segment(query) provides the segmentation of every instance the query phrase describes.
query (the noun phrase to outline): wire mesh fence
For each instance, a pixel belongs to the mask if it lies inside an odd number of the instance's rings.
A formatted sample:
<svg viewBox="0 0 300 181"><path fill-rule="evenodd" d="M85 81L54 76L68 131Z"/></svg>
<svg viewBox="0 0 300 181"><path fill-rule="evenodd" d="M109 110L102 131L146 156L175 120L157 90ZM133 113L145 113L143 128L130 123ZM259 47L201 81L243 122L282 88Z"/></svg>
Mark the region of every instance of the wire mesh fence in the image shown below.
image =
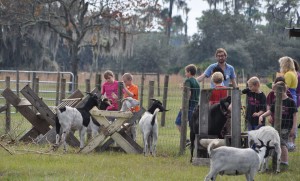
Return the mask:
<svg viewBox="0 0 300 181"><path fill-rule="evenodd" d="M167 111L165 115L159 113L158 117L159 133L157 149L157 154L160 155L173 156L178 155L180 148L180 132L176 126L175 123L176 118L182 106L182 102L187 100L183 100L183 83L185 79L183 76L177 75L172 75L168 77L167 88L165 83L166 75L148 74L133 74L133 83L139 86L139 97L142 101L142 105L147 111L149 100L149 89L154 89L154 98L158 99L163 102L165 101ZM39 76L39 88L40 92L38 93L39 97L42 97L45 103L49 106L55 106L55 98L57 90L56 84L52 84L44 81L49 80L57 83L57 74L51 75L43 75ZM32 127L32 125L19 113L12 107L11 112L11 126L10 137L16 139ZM97 86L96 85L96 75L88 73L80 73L78 79L79 84L75 86L83 92ZM273 81L268 78L261 78L261 91L267 96L272 90L267 85ZM5 135L5 124L6 116L5 111L0 113L0 120L4 120L0 124L0 135ZM242 132L246 131L245 117L242 108L241 125ZM137 125L137 143L142 145L142 135ZM203 83L200 84L201 89L210 87L210 80L206 79ZM241 104L243 107L247 105L246 100L246 94L241 94ZM7 86L5 81L0 81L0 86L1 92ZM242 82L238 82L239 89L242 90L246 88L246 84ZM0 103L0 107L6 104L5 99L1 96ZM22 89L28 82L20 82L18 86ZM10 87L15 90L16 86L15 82L11 81ZM0 80L5 80L6 75L0 74ZM150 87L149 81L154 81L153 87ZM294 144L299 145L298 137ZM87 85L86 80L89 80L90 85ZM187 135L189 135L189 129L187 126ZM299 114L297 114L297 122L299 119ZM22 98L22 93L18 95ZM76 132L74 136L78 137ZM86 86L92 86L89 88Z"/></svg>

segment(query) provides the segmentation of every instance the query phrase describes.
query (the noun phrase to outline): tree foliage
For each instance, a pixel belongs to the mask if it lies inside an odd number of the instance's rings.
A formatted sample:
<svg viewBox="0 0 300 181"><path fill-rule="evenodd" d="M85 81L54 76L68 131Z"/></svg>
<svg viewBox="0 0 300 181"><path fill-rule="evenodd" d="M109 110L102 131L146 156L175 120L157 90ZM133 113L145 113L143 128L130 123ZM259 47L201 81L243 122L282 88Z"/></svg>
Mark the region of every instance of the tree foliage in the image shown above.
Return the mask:
<svg viewBox="0 0 300 181"><path fill-rule="evenodd" d="M68 48L72 72L77 76L80 49L87 46L91 47L93 52L97 57L101 54L108 53L117 56L121 54L126 54L131 53L132 44L131 40L133 35L141 31L146 31L147 28L151 27L153 18L160 8L156 1L148 0L138 0L140 1L128 0L119 1L111 0L26 0L17 1L9 0L2 4L1 24L7 27L17 25L20 29L19 34L28 36L32 36L46 47L50 48L50 50L57 49L60 37Z"/></svg>
<svg viewBox="0 0 300 181"><path fill-rule="evenodd" d="M0 3L0 63L2 67L16 68L20 65L29 65L30 69L36 69L73 71L76 75L78 70L89 70L112 69L117 71L177 73L188 64L193 63L197 64L203 72L208 63L215 62L214 53L217 48L224 47L228 52L228 62L234 66L238 72L244 69L246 73L265 75L278 71L278 59L282 56L288 55L300 61L300 41L296 38L289 38L286 27L299 27L300 21L298 9L299 9L300 0L207 0L210 6L197 20L198 32L191 37L187 37L187 25L189 9L187 0L164 0L162 5L159 5L157 0L44 0L7 0ZM173 5L180 14L174 15Z"/></svg>

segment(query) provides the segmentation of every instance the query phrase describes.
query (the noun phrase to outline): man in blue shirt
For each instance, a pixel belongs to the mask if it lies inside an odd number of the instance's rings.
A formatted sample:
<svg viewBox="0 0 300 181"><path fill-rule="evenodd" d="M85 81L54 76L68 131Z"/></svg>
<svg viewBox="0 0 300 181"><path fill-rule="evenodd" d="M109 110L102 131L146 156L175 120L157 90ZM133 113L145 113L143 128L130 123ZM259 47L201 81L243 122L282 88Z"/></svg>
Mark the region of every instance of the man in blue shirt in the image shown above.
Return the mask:
<svg viewBox="0 0 300 181"><path fill-rule="evenodd" d="M236 81L236 77L234 69L234 67L226 63L227 55L227 54L226 50L222 48L218 48L216 51L215 56L218 61L217 63L212 64L207 68L203 74L196 78L199 82L203 81L205 77L207 78L211 76L213 73L213 69L218 66L219 67L224 71L225 77L224 82L223 80L224 86L229 87L230 82L231 82L233 87L237 87ZM211 84L211 88L214 88L214 86L215 85Z"/></svg>

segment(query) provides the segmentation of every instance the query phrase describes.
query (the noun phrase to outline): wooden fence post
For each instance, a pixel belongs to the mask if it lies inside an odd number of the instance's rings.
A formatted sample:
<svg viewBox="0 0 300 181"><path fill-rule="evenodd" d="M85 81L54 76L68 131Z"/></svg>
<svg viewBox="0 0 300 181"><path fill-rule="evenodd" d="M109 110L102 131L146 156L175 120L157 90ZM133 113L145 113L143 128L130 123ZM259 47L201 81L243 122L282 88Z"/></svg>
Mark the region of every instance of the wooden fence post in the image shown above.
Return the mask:
<svg viewBox="0 0 300 181"><path fill-rule="evenodd" d="M160 97L160 75L161 74L157 73L157 86L158 84L157 91L157 96Z"/></svg>
<svg viewBox="0 0 300 181"><path fill-rule="evenodd" d="M144 86L145 76L144 72L142 72L141 81L140 96L139 95L140 101L140 107L143 107L143 102L144 90Z"/></svg>
<svg viewBox="0 0 300 181"><path fill-rule="evenodd" d="M11 117L10 112L11 108L10 110L10 105L8 101L6 101L6 116L5 120L6 118L5 125L5 132L8 133L10 132L11 128ZM10 88L10 77L7 76L5 82L6 80L6 88Z"/></svg>
<svg viewBox="0 0 300 181"><path fill-rule="evenodd" d="M149 99L154 98L154 81L149 81L149 87L148 102L148 110L150 108L152 101Z"/></svg>
<svg viewBox="0 0 300 181"><path fill-rule="evenodd" d="M163 98L162 102L164 107L167 109L167 103L168 87L169 79L169 75L165 75L164 82L164 87ZM162 112L161 119L161 126L165 126L165 122L166 112Z"/></svg>
<svg viewBox="0 0 300 181"><path fill-rule="evenodd" d="M77 74L74 78L74 90L73 91L77 90L78 88L78 76Z"/></svg>
<svg viewBox="0 0 300 181"><path fill-rule="evenodd" d="M38 96L39 92L39 78L35 77L33 80L33 86L34 88L33 90Z"/></svg>
<svg viewBox="0 0 300 181"><path fill-rule="evenodd" d="M60 101L61 103L64 98L65 100L66 94L66 79L65 78L61 78L61 86L60 97Z"/></svg>
<svg viewBox="0 0 300 181"><path fill-rule="evenodd" d="M241 146L241 120L240 122L241 116L241 94L239 89L234 88L234 89L231 90L232 94L231 95L232 103L231 122L231 146L233 147L240 148Z"/></svg>
<svg viewBox="0 0 300 181"><path fill-rule="evenodd" d="M281 123L282 119L281 121L282 113L282 97L283 87L279 86L276 86L276 90L274 91L276 91L275 96L276 94L275 103L275 107L274 118L275 118L274 123L274 127L278 132L280 136L281 134Z"/></svg>
<svg viewBox="0 0 300 181"><path fill-rule="evenodd" d="M278 131L280 138L281 136L281 132L282 114L282 93L284 88L280 86L276 86L275 89L275 94L276 98L275 99L275 103L274 122L274 128ZM273 171L276 171L277 165L277 154L274 154L272 158L272 167Z"/></svg>
<svg viewBox="0 0 300 181"><path fill-rule="evenodd" d="M186 145L187 127L188 118L189 104L189 97L188 97L190 90L190 84L189 82L185 82L183 89L182 104L182 110L181 121L180 138L180 147L179 154L182 155L184 154L185 147Z"/></svg>
<svg viewBox="0 0 300 181"><path fill-rule="evenodd" d="M121 101L123 97L123 91L122 93L123 87L123 83L122 82L118 82L118 95L117 95L119 99L118 100L118 110L120 110L122 106L122 102Z"/></svg>
<svg viewBox="0 0 300 181"><path fill-rule="evenodd" d="M59 98L60 92L59 94L60 86L60 73L58 70L57 74L57 78L56 91L56 98L55 105L57 106L59 103Z"/></svg>
<svg viewBox="0 0 300 181"><path fill-rule="evenodd" d="M20 79L19 70L17 70L16 73L16 93L18 97L19 95L19 89Z"/></svg>
<svg viewBox="0 0 300 181"><path fill-rule="evenodd" d="M114 73L116 74L113 76L115 76L115 80L117 80L118 82L119 78L119 74L118 73Z"/></svg>
<svg viewBox="0 0 300 181"><path fill-rule="evenodd" d="M34 80L36 77L36 73L34 72L32 72L32 77L31 82L32 88L34 91L35 87L34 89L35 83L34 85Z"/></svg>
<svg viewBox="0 0 300 181"><path fill-rule="evenodd" d="M95 81L95 87L97 88L100 93L101 91L101 85L102 81L101 78L101 74L96 74Z"/></svg>
<svg viewBox="0 0 300 181"><path fill-rule="evenodd" d="M86 91L87 92L91 92L91 90L90 79L85 79Z"/></svg>
<svg viewBox="0 0 300 181"><path fill-rule="evenodd" d="M36 93L37 97L39 94L39 78L35 77L34 79L33 77L33 83L32 81L33 87L33 92ZM38 112L36 108L33 106L32 105L32 109L36 114Z"/></svg>

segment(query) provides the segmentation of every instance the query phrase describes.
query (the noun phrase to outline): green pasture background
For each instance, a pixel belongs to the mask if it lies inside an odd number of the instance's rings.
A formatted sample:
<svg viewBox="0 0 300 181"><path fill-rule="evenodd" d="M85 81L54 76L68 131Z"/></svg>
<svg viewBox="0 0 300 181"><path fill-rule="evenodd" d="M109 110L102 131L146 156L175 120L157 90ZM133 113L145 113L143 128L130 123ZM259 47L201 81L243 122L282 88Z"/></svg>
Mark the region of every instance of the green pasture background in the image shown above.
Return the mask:
<svg viewBox="0 0 300 181"><path fill-rule="evenodd" d="M179 150L180 134L175 125L174 122L182 103L182 90L181 85L185 78L178 75L171 75L168 90L167 107L170 111L167 112L165 126L159 128L159 134L157 150L157 157L145 157L142 155L137 155L127 154L119 150L110 150L105 152L88 154L88 155L77 154L77 149L69 147L68 153L64 154L62 148L55 152L49 152L51 145L24 144L17 141L19 137L31 128L30 124L20 113L12 113L11 132L5 135L5 116L2 112L0 115L0 142L15 154L11 155L1 147L0 150L0 180L204 180L205 175L208 173L209 168L204 166L194 166L189 163L190 155L188 147L183 155L179 156ZM283 171L279 174L268 173L258 174L254 180L300 180L298 175L300 166L299 152L297 148L296 151L289 153L289 169ZM144 94L144 99L143 106L148 105L147 101L149 86L148 82L152 80L156 81L156 76L146 76ZM55 93L39 94L50 107L54 105ZM163 90L164 76L160 76L160 96L157 95L157 82L155 82L155 98L162 100ZM217 180L245 180L245 176L228 177L230 176L219 176ZM262 91L267 95L271 90L264 85L272 80L267 77L262 79ZM55 85L49 84L40 84L40 90L55 90ZM135 83L139 86L141 85L140 76L136 75L134 78ZM84 80L77 86L83 93L85 90ZM137 142L142 146L142 137L138 129ZM200 87L209 88L209 79ZM246 85L239 81L239 88L242 90ZM5 89L5 83L0 81L0 89ZM0 99L0 106L5 104L5 99ZM245 105L245 97L242 95L242 105ZM242 117L242 130L244 130L244 121ZM299 139L297 139L295 144L299 145ZM15 85L11 83L11 87L13 90ZM74 133L77 138L79 133ZM157 119L161 120L161 114ZM21 89L25 85L20 85ZM92 79L91 83L95 82Z"/></svg>

